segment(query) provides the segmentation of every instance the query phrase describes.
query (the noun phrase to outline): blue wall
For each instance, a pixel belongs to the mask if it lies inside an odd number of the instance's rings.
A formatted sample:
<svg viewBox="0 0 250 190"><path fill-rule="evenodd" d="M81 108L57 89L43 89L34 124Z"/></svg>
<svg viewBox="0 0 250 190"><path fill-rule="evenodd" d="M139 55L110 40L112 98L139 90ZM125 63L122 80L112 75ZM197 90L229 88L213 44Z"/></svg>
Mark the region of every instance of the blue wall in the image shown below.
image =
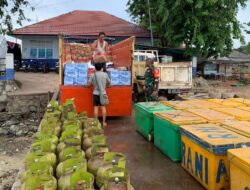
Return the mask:
<svg viewBox="0 0 250 190"><path fill-rule="evenodd" d="M14 80L14 69L6 69L5 74L1 76L0 75L0 80Z"/></svg>

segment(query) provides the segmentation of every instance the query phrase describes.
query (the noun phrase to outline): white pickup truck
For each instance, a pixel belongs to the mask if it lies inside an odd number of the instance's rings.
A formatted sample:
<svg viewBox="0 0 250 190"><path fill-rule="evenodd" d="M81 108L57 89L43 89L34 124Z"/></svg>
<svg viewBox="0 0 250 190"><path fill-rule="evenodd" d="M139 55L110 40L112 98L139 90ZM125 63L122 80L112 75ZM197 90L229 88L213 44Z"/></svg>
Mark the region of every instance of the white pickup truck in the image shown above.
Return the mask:
<svg viewBox="0 0 250 190"><path fill-rule="evenodd" d="M188 90L192 88L192 62L159 62L158 50L135 50L134 52L133 73L133 77L134 91L137 91L137 93L143 92L143 79L146 67L145 64L145 60L148 58L154 58L155 61L154 64L155 69L158 69L159 75L159 82L158 84L159 94L165 96L184 93L189 91Z"/></svg>

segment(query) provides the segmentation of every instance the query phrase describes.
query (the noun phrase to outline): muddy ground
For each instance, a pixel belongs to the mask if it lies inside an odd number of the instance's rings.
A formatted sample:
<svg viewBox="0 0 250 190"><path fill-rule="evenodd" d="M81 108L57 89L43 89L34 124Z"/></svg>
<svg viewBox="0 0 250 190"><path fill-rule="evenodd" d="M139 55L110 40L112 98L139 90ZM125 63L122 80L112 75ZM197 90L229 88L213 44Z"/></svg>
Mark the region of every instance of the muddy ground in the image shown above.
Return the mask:
<svg viewBox="0 0 250 190"><path fill-rule="evenodd" d="M33 137L25 136L27 137L18 137L4 136L0 136L0 189L3 190L10 190L14 182L17 175L19 169L22 165L24 160L24 158L28 151L30 146L33 139Z"/></svg>
<svg viewBox="0 0 250 190"><path fill-rule="evenodd" d="M221 92L231 93L238 96L238 97L245 98L250 98L250 85L246 85L240 86L238 81L230 80L226 81L212 80L207 80L208 86L206 88L217 91L223 91Z"/></svg>
<svg viewBox="0 0 250 190"><path fill-rule="evenodd" d="M45 73L30 73L20 72L16 72L15 75L15 79L21 83L21 88L11 93L12 95L19 94L20 94L41 93L50 91L51 92L56 91L54 90L58 88L59 80L59 74L52 72L44 74Z"/></svg>
<svg viewBox="0 0 250 190"><path fill-rule="evenodd" d="M225 81L227 82L223 82L219 83L219 86L215 88L220 88L228 91L233 93L242 98L250 98L250 85L242 86L238 86L238 87L234 85L238 84L238 82L236 81Z"/></svg>

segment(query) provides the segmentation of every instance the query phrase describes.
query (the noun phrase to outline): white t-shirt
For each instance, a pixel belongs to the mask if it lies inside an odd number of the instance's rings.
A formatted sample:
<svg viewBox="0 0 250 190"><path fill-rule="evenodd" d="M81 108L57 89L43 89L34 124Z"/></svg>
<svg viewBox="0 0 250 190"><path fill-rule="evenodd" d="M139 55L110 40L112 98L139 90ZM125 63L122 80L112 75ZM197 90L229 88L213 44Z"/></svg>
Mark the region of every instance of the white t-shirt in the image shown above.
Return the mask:
<svg viewBox="0 0 250 190"><path fill-rule="evenodd" d="M106 94L106 90L107 82L110 82L110 80L107 74L107 73L101 71L97 71L96 73L91 75L89 81L94 87L94 89L93 94L96 95L100 95L100 92L101 91L101 94ZM99 84L99 86L100 87L98 89L98 86ZM98 85L97 86L97 81L98 83ZM100 90L99 92L99 89L100 88Z"/></svg>

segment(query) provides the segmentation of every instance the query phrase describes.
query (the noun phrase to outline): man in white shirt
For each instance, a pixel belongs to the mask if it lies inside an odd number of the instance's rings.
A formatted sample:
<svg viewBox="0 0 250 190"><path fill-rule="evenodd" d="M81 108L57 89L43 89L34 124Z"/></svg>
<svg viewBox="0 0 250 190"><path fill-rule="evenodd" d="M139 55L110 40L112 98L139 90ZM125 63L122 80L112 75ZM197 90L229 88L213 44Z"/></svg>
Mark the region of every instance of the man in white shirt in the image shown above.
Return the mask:
<svg viewBox="0 0 250 190"><path fill-rule="evenodd" d="M108 73L103 72L103 68L102 65L98 64L95 64L95 66L96 72L90 76L89 83L89 85L93 85L94 88L93 95L94 114L95 118L98 118L98 114L99 106L103 107L102 108L103 126L104 127L108 126L107 125L106 120L106 107L103 105L101 105L100 96L100 94L107 94L106 91L106 86L110 84L110 80L107 74Z"/></svg>

